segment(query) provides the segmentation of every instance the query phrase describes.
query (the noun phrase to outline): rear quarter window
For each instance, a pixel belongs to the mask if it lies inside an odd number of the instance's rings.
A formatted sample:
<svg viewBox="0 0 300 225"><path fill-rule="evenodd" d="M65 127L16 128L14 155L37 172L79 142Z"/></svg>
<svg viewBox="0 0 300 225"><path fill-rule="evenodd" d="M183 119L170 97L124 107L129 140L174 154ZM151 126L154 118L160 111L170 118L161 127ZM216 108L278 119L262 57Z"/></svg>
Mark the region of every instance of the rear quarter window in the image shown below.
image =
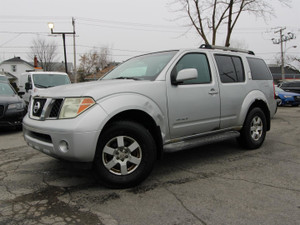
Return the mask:
<svg viewBox="0 0 300 225"><path fill-rule="evenodd" d="M254 58L247 57L247 61L248 61L251 72L252 78L254 80L273 80L273 77L265 62L262 59Z"/></svg>

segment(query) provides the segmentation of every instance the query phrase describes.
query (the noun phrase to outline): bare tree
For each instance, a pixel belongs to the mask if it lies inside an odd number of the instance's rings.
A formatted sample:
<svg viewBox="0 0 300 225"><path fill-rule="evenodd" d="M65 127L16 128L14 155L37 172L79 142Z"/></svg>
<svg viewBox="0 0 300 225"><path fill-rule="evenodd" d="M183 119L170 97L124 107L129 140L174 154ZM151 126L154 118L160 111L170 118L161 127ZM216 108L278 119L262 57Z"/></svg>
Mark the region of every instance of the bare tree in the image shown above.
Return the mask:
<svg viewBox="0 0 300 225"><path fill-rule="evenodd" d="M226 27L226 35L225 46L230 46L230 41L232 33L241 15L246 12L253 15L261 17L273 16L274 14L272 3L268 0L177 0L176 3L179 2L181 6L179 11L183 11L185 15L184 17L188 17L190 22L189 26L194 27L199 35L204 41L207 44L216 45L217 33L220 28L224 26ZM286 6L290 6L289 5L290 0L274 0L273 3L277 1ZM209 37L210 33L212 38L209 42Z"/></svg>
<svg viewBox="0 0 300 225"><path fill-rule="evenodd" d="M99 64L101 69L102 70L112 61L110 55L111 55L110 50L108 47L102 47L100 51L100 52Z"/></svg>
<svg viewBox="0 0 300 225"><path fill-rule="evenodd" d="M39 64L45 71L51 71L53 68L53 63L55 59L57 56L57 46L55 42L54 41L50 42L48 42L44 39L42 39L38 37L38 38L33 40L32 42L32 46L30 48L31 50L27 57L29 57L33 60L35 55L37 57Z"/></svg>
<svg viewBox="0 0 300 225"><path fill-rule="evenodd" d="M95 74L106 67L110 62L111 61L109 55L110 57L110 49L107 47L102 47L99 53L95 48L86 53L85 53L82 55L80 55L80 60L79 58L80 64L78 71L85 76L88 75Z"/></svg>

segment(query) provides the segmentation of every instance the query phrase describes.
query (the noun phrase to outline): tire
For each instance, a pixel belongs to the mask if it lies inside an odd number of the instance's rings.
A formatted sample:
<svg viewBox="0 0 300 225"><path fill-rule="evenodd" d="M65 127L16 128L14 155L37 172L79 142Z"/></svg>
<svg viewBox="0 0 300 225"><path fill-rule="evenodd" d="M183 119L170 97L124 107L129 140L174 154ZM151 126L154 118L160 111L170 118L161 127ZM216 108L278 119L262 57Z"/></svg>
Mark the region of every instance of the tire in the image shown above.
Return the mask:
<svg viewBox="0 0 300 225"><path fill-rule="evenodd" d="M98 142L96 154L94 162L94 167L96 171L97 177L105 186L112 188L126 188L134 186L142 182L152 171L156 157L156 147L154 139L148 130L140 124L130 121L118 121L110 125L101 135Z"/></svg>
<svg viewBox="0 0 300 225"><path fill-rule="evenodd" d="M282 106L282 101L279 97L279 99L277 99L277 106Z"/></svg>
<svg viewBox="0 0 300 225"><path fill-rule="evenodd" d="M243 148L250 150L259 148L263 143L266 135L267 126L266 117L263 111L259 108L253 108L248 114L244 122L244 123L243 127L241 131L241 135L239 138L239 142Z"/></svg>

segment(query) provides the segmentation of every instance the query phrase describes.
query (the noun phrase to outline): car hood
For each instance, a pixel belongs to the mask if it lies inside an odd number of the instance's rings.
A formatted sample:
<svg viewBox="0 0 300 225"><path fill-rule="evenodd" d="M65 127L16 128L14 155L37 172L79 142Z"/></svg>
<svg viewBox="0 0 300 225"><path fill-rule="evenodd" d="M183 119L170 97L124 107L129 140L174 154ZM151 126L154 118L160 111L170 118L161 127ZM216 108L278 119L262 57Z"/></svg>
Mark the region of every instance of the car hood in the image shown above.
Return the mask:
<svg viewBox="0 0 300 225"><path fill-rule="evenodd" d="M281 92L277 92L278 94L283 95L296 96L300 96L300 94L292 92L285 92L279 91Z"/></svg>
<svg viewBox="0 0 300 225"><path fill-rule="evenodd" d="M22 102L22 99L17 95L0 95L0 104L16 103L21 102Z"/></svg>
<svg viewBox="0 0 300 225"><path fill-rule="evenodd" d="M102 81L97 81L81 83L65 85L61 86L54 87L38 91L34 96L59 98L62 97L92 97L96 100L111 94L115 94L125 92L133 91L134 87L139 86L143 86L143 84L149 83L153 81L119 80L100 80Z"/></svg>

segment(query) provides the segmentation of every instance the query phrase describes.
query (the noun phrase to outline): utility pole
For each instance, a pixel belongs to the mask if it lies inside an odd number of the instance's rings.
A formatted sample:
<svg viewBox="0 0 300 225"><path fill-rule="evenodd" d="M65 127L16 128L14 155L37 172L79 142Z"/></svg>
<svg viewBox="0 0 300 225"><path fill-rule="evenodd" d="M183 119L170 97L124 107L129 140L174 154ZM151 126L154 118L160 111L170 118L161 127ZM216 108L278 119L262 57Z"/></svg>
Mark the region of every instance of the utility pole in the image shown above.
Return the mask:
<svg viewBox="0 0 300 225"><path fill-rule="evenodd" d="M280 44L281 46L281 70L282 80L285 80L285 76L284 65L285 64L284 59L283 42L286 42L292 39L295 39L296 37L293 33L289 32L288 31L287 35L284 35L283 32L286 28L287 27L282 27L280 28L274 32L275 34L278 33L280 34L280 38L278 39L272 38L273 44Z"/></svg>
<svg viewBox="0 0 300 225"><path fill-rule="evenodd" d="M65 71L68 75L67 60L66 48L65 39L65 35L67 34L71 34L75 35L75 31L73 26L73 32L55 32L53 31L54 27L54 24L51 22L49 22L48 25L51 31L51 34L62 34L63 43L64 51L65 67Z"/></svg>
<svg viewBox="0 0 300 225"><path fill-rule="evenodd" d="M75 19L76 18L72 17L73 33L73 45L74 61L74 65L73 72L74 78L74 82L77 83L77 75L76 60L76 51L75 36L76 32L75 31Z"/></svg>

